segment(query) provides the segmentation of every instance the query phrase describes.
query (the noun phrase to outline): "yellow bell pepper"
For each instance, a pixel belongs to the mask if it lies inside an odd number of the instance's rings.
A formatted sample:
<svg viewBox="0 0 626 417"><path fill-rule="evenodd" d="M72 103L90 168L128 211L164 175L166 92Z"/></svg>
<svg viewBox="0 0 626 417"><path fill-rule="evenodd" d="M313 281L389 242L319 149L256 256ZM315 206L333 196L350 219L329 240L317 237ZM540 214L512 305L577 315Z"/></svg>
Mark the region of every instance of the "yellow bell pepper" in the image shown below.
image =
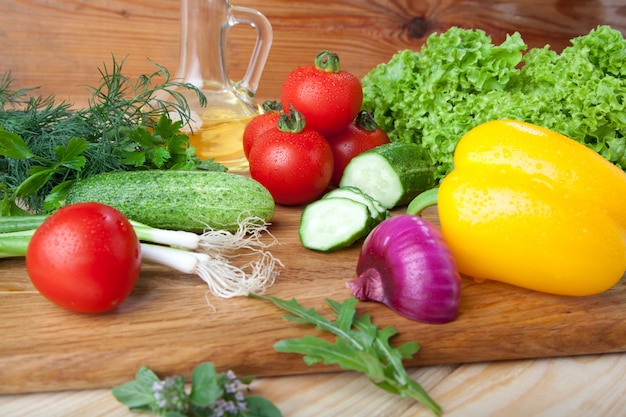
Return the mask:
<svg viewBox="0 0 626 417"><path fill-rule="evenodd" d="M626 173L583 145L558 133L530 124L511 120L487 122L473 129L460 140L454 153L454 170L442 180L438 193L438 210L443 234L456 260L461 273L479 280L495 280L534 290L555 294L580 296L596 294L611 288L621 279L626 269Z"/></svg>

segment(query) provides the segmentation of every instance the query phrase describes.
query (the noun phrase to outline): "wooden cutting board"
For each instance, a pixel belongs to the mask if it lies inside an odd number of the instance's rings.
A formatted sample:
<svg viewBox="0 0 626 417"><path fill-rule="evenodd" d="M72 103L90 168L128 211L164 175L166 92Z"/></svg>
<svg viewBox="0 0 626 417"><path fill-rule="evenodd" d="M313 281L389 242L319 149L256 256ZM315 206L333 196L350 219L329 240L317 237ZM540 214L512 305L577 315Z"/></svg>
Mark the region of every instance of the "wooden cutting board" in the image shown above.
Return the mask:
<svg viewBox="0 0 626 417"><path fill-rule="evenodd" d="M300 355L275 352L272 345L280 339L322 334L307 325L292 323L283 319L284 312L267 301L244 298L223 300L207 295L207 285L195 276L178 274L157 266L145 266L137 287L128 299L114 312L98 315L75 314L54 306L37 293L30 283L22 259L0 259L0 393L12 393L108 387L131 380L140 365L147 365L163 376L178 373L188 374L199 362L212 361L221 370L233 369L237 374L263 376L338 371L325 365L307 366ZM394 325L399 332L393 343L417 340L422 348L406 365L455 363L626 351L626 283L624 279L610 291L596 296L577 298L542 294L494 282L476 283L464 277L461 311L457 321L442 325L426 325L404 319L382 305L362 302L358 304L359 313L370 313L374 322L381 326ZM271 250L285 265L275 284L266 294L286 298L296 297L301 304L329 314L324 298L340 301L351 296L344 283L353 278L359 247L332 253L318 253L306 250L300 244L296 233L301 209L278 207L271 229L280 243ZM436 210L432 207L424 215L437 224Z"/></svg>

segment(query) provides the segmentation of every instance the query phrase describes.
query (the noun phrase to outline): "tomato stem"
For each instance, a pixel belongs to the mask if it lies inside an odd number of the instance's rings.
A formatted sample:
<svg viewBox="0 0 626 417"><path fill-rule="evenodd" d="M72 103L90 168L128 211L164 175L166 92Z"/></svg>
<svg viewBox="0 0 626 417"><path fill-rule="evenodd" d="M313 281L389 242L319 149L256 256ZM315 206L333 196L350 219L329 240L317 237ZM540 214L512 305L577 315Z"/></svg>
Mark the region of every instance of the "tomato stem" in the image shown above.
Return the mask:
<svg viewBox="0 0 626 417"><path fill-rule="evenodd" d="M371 132L375 131L379 127L375 120L372 112L368 110L361 110L356 117L355 123L358 127L367 131Z"/></svg>
<svg viewBox="0 0 626 417"><path fill-rule="evenodd" d="M261 107L264 113L278 112L282 111L282 106L281 101L268 99L263 102Z"/></svg>
<svg viewBox="0 0 626 417"><path fill-rule="evenodd" d="M290 106L290 110L288 113L284 113L280 115L277 125L278 130L288 133L299 133L303 131L305 127L306 123L305 119L303 114L299 112L292 106Z"/></svg>
<svg viewBox="0 0 626 417"><path fill-rule="evenodd" d="M327 50L324 50L317 55L315 59L315 67L320 70L328 72L338 73L340 70L340 60L338 54L331 52Z"/></svg>

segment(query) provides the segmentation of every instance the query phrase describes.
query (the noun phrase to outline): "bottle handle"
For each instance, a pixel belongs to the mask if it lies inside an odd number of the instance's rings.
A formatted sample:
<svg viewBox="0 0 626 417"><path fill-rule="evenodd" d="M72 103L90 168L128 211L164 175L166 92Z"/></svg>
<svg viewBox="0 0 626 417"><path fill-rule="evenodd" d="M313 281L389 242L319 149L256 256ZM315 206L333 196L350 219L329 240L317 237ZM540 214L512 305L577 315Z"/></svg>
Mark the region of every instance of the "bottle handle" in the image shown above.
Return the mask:
<svg viewBox="0 0 626 417"><path fill-rule="evenodd" d="M269 54L273 38L273 30L270 22L263 14L256 10L246 7L230 6L230 16L228 24L229 28L238 24L244 24L249 25L255 28L257 32L256 40L246 72L241 81L237 83L239 87L248 91L254 95L258 87L265 64Z"/></svg>

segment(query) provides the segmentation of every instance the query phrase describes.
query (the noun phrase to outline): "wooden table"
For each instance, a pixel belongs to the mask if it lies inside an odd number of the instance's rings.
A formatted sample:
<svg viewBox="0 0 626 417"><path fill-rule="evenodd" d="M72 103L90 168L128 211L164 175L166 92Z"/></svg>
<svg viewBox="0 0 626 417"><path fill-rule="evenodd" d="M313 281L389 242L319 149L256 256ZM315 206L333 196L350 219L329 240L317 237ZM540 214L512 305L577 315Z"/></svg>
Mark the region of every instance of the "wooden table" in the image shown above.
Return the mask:
<svg viewBox="0 0 626 417"><path fill-rule="evenodd" d="M442 406L446 417L466 417L470 416L493 417L525 417L536 416L559 417L583 416L588 417L622 416L626 410L626 354L607 354L602 355L456 365L429 366L420 368L410 368L410 375L421 383ZM387 394L374 387L365 377L352 373L333 373L258 379L252 385L253 393L266 397L275 403L286 417L339 416L370 417L375 416L402 417L433 416L430 412L416 403ZM0 396L0 415L11 417L23 416L36 417L68 417L79 416L102 417L127 417L136 416L115 400L109 389Z"/></svg>
<svg viewBox="0 0 626 417"><path fill-rule="evenodd" d="M259 93L263 97L276 97L282 80L294 66L307 63L321 49L331 49L341 54L343 67L361 77L377 63L385 62L400 48L418 49L429 33L443 31L453 25L485 29L499 43L508 32L519 31L531 48L551 44L557 51L566 46L570 38L586 33L598 24L608 24L626 34L626 0L609 3L553 0L544 2L524 1L384 1L348 0L342 1L242 0L234 4L256 8L268 16L274 27L274 42ZM129 2L119 0L29 1L0 3L0 43L3 53L0 62L0 73L11 71L18 87L40 86L42 95L54 94L79 105L86 103L84 84L93 85L98 81L97 68L109 60L111 51L119 58L128 55L126 67L130 76L151 71L147 57L171 69L176 68L178 52L178 0L140 0ZM500 357L494 345L494 358L472 363L466 361L410 367L411 375L424 386L443 407L445 416L617 416L626 414L626 355L621 353L579 355L582 350L545 358L509 359ZM362 376L347 371L274 377L270 375L259 378L251 385L254 393L266 397L277 404L285 416L426 416L431 414L418 404L389 395L375 388ZM0 416L133 416L111 396L109 387L0 395ZM250 41L247 31L234 31L230 41L232 78L243 72ZM626 345L607 343L613 353L626 349ZM606 331L607 338L621 336L624 328L617 326L617 332ZM525 334L517 334L516 342L532 344ZM581 344L585 344L588 335L580 334ZM373 309L384 316L382 307Z"/></svg>
<svg viewBox="0 0 626 417"><path fill-rule="evenodd" d="M220 370L236 368L239 375L263 375L251 385L253 392L274 401L286 416L341 415L368 416L400 416L429 415L418 403L392 396L374 387L364 376L327 367L308 368L298 355L278 354L270 348L274 340L314 333L310 327L293 326L281 319L282 312L269 303L245 299L211 300L217 312L209 314L203 295L206 290L195 278L156 268L146 268L135 291L116 313L97 316L77 316L50 304L30 286L21 259L2 262L4 276L0 277L0 333L0 393L0 416L83 416L119 416L131 414L111 396L110 387L131 380L140 363L154 368L162 376L188 372L204 359L214 361ZM494 283L476 284L464 277L464 300L458 320L445 325L424 325L403 319L377 303L359 303L359 313L370 313L375 323L394 326L399 330L398 341L417 340L423 347L410 362L410 374L442 405L446 416L526 416L533 415L564 416L579 415L592 416L617 415L626 411L626 354L620 353L626 350L626 313L620 301L626 298L626 281L600 296L574 298L549 296ZM300 209L278 207L272 229L281 245L272 250L287 265L268 294L286 298L295 297L308 306L313 305L321 311L324 297L339 300L349 295L343 287L358 254L358 246L338 253L324 254L308 251L298 245L295 230ZM429 208L423 216L437 223L436 210ZM315 273L323 262L326 273Z"/></svg>

